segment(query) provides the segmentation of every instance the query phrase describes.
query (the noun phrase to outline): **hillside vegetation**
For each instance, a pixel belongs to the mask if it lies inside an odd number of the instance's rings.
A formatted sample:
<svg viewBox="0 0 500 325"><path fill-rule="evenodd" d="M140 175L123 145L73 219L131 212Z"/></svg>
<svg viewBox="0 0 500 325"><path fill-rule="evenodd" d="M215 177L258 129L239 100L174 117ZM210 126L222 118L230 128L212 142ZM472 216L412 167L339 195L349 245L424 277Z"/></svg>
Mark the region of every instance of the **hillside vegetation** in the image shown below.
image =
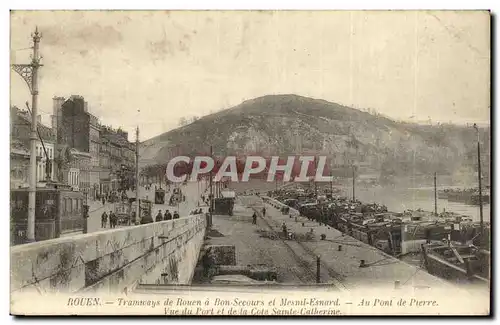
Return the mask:
<svg viewBox="0 0 500 325"><path fill-rule="evenodd" d="M283 156L310 153L322 154L331 157L335 165L349 164L350 161L355 161L382 175L400 176L405 175L432 174L436 172L442 175L452 175L459 172L472 173L476 168L476 133L474 128L447 124L439 125L423 125L397 122L388 118L322 100L303 97L295 95L270 95L246 101L232 108L200 118L192 123L165 133L141 143L141 166L166 163L172 156L181 154L188 155L207 154L211 145L215 156L259 154L268 156L275 155ZM486 172L489 168L489 129L482 129L480 135L483 147L483 167Z"/></svg>

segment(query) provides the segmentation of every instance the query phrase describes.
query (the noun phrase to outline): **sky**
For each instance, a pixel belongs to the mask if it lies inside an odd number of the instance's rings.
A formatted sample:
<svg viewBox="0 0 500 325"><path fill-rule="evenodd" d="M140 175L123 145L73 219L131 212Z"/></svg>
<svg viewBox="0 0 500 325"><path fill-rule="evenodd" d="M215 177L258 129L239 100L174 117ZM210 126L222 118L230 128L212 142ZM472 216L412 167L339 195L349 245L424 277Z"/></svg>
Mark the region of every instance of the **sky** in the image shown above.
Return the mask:
<svg viewBox="0 0 500 325"><path fill-rule="evenodd" d="M49 125L53 96L82 95L88 102L89 109L102 123L129 130L129 140L135 140L134 129L139 124L141 142L176 127L181 117L201 116L237 105L245 100L271 94L293 94L323 99L357 108L369 108L397 120L466 123L490 123L490 13L477 11L302 11L235 11L12 11L11 16L11 63L27 63L29 59L32 33L37 25L42 35L40 46L43 66L40 70L38 107L44 123ZM11 72L11 105L22 107L32 100L28 88L21 76Z"/></svg>

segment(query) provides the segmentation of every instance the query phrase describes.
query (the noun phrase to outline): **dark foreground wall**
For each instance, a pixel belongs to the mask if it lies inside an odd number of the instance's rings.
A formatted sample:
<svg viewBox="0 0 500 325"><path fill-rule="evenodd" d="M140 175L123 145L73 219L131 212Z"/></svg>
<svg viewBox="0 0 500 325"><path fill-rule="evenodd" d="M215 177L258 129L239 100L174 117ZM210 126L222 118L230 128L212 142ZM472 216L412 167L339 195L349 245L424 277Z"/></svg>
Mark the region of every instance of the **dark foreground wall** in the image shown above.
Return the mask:
<svg viewBox="0 0 500 325"><path fill-rule="evenodd" d="M205 233L205 215L198 215L175 220L103 231L94 233L62 238L18 246L11 248L11 286L10 291L12 295L36 291L41 294L56 292L87 292L97 291L107 293L125 292L139 283L150 284L160 283L189 284L193 275Z"/></svg>

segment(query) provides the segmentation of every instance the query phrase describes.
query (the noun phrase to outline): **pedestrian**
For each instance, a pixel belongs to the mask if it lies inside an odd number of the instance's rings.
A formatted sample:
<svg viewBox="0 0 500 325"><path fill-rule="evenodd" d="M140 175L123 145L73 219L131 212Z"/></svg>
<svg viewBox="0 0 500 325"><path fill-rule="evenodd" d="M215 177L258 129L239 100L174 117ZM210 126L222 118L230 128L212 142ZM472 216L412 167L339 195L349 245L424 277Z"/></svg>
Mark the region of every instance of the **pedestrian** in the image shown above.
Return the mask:
<svg viewBox="0 0 500 325"><path fill-rule="evenodd" d="M285 239L289 238L288 237L287 227L285 223L283 221L282 228L283 234Z"/></svg>
<svg viewBox="0 0 500 325"><path fill-rule="evenodd" d="M116 214L115 216L114 212L110 211L109 217L110 221L110 228L115 228L116 226L117 221L116 218Z"/></svg>
<svg viewBox="0 0 500 325"><path fill-rule="evenodd" d="M257 223L256 220L257 222L257 217L256 212L254 212L252 218L252 224L257 224Z"/></svg>
<svg viewBox="0 0 500 325"><path fill-rule="evenodd" d="M179 219L180 217L177 211L175 211L173 215L173 219Z"/></svg>
<svg viewBox="0 0 500 325"><path fill-rule="evenodd" d="M172 220L172 214L168 211L170 210L166 210L164 218L164 220Z"/></svg>
<svg viewBox="0 0 500 325"><path fill-rule="evenodd" d="M131 219L129 219L129 225L133 224L131 223L135 224L137 220L137 216L136 211L133 211L132 214Z"/></svg>
<svg viewBox="0 0 500 325"><path fill-rule="evenodd" d="M103 195L102 200L103 207L105 204L105 198Z"/></svg>
<svg viewBox="0 0 500 325"><path fill-rule="evenodd" d="M163 221L163 216L161 210L159 210L157 215L156 216L155 220L156 222L160 222Z"/></svg>
<svg viewBox="0 0 500 325"><path fill-rule="evenodd" d="M263 208L262 209L262 214L264 218L266 215L266 211L265 207Z"/></svg>
<svg viewBox="0 0 500 325"><path fill-rule="evenodd" d="M101 228L106 228L108 218L108 214L107 216L106 211L104 211L101 217Z"/></svg>

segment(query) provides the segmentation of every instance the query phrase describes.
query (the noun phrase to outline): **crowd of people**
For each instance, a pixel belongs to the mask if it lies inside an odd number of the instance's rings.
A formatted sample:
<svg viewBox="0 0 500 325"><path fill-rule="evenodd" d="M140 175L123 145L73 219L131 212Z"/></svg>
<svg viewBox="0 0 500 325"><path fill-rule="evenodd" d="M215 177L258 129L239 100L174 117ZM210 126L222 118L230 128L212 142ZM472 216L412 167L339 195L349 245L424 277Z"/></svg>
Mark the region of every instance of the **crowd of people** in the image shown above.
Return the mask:
<svg viewBox="0 0 500 325"><path fill-rule="evenodd" d="M149 213L147 217L142 216L139 224L144 224L154 222L158 222L179 219L180 215L178 211L171 211L167 209L165 212L158 210L155 216L154 212L155 209ZM119 222L121 222L115 211L104 211L101 216L101 228L116 228ZM112 191L102 195L98 198L102 203L104 208L107 203L113 203L119 200L120 196L123 201L127 199L125 192ZM194 215L203 214L204 212L202 208L196 208L190 212L190 215ZM157 189L158 187L153 184L145 184L145 190ZM204 194L200 196L202 202L209 201L208 196ZM135 211L130 211L131 215L131 220L136 220ZM121 196L125 195L125 197Z"/></svg>
<svg viewBox="0 0 500 325"><path fill-rule="evenodd" d="M163 214L162 215L162 210L159 210L155 218L155 222L166 221L175 219L179 219L180 217L177 211L174 211L174 214L172 215L169 210L165 210L167 211Z"/></svg>
<svg viewBox="0 0 500 325"><path fill-rule="evenodd" d="M100 195L96 195L96 199L97 201L101 201L103 205L105 205L107 201L109 203L113 203L119 201L119 197L121 200L125 200L128 198L126 193L125 191L121 192L115 191L110 191L112 192L107 192Z"/></svg>

